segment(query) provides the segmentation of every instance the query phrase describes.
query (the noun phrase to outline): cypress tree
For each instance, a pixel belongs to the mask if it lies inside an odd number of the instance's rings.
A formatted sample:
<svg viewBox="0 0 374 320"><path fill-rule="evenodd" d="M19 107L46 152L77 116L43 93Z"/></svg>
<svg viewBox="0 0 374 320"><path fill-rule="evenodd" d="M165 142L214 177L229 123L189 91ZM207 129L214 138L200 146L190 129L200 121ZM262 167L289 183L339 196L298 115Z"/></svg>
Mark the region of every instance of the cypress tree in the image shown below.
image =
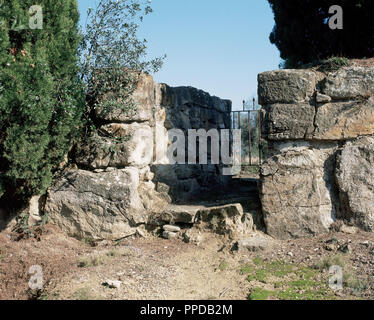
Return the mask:
<svg viewBox="0 0 374 320"><path fill-rule="evenodd" d="M76 0L2 0L0 10L1 35L0 42L0 194L5 201L18 201L32 195L44 192L50 185L54 168L62 161L81 125L81 119L84 108L84 99L82 87L78 80L77 51L79 42L78 23L79 17ZM29 25L30 16L29 8L37 3L42 9L42 29L32 29Z"/></svg>
<svg viewBox="0 0 374 320"><path fill-rule="evenodd" d="M270 41L277 46L280 51L281 58L286 60L288 66L299 66L303 64L311 63L328 58L335 57L358 58L368 58L374 56L374 26L373 22L374 6L374 1L368 0L268 0L274 13L275 19L275 26L270 36ZM339 5L343 10L343 30L334 29L330 29L328 21L332 15L328 11L332 5Z"/></svg>

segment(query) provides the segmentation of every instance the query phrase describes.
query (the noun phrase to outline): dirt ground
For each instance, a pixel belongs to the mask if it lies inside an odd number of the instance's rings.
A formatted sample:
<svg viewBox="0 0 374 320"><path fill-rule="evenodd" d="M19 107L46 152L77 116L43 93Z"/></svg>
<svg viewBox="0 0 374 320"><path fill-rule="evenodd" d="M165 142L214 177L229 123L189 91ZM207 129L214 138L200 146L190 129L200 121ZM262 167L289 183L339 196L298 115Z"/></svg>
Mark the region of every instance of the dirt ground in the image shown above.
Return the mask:
<svg viewBox="0 0 374 320"><path fill-rule="evenodd" d="M94 299L145 300L171 299L182 300L212 300L283 299L374 299L374 235L362 232L355 234L334 233L320 237L287 241L277 241L275 246L266 251L250 252L240 252L232 251L231 244L213 235L206 236L205 241L199 246L184 243L180 240L166 240L156 237L131 239L118 243L102 242L94 246L66 236L54 226L46 225L39 241L34 239L16 241L14 235L8 231L1 231L0 236L0 299L64 299L90 300ZM290 286L284 287L285 279L304 286L298 293L310 292L305 287L306 282L304 275L295 269L302 267L327 286L328 280L328 268L335 263L341 265L347 274L344 290L335 292L328 289L321 295L300 295L291 290ZM31 265L41 265L43 272L43 290L29 290L28 283L30 278L29 269ZM107 280L120 280L120 288L111 288L102 284ZM277 282L275 274L284 278ZM289 272L279 273L285 271L290 266ZM299 278L291 278L297 274Z"/></svg>

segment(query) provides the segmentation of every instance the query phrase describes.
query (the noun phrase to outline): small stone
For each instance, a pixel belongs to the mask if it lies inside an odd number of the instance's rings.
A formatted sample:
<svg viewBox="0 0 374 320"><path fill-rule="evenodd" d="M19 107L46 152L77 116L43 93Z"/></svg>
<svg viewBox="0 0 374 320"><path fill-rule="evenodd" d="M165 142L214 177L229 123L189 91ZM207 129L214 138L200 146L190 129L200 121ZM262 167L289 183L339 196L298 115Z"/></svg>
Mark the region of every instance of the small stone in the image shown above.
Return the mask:
<svg viewBox="0 0 374 320"><path fill-rule="evenodd" d="M183 241L186 243L192 243L198 245L200 244L202 240L202 236L200 231L197 231L193 229L190 229L183 233Z"/></svg>
<svg viewBox="0 0 374 320"><path fill-rule="evenodd" d="M166 239L175 239L177 237L177 233L168 231L164 231L163 234L163 238Z"/></svg>
<svg viewBox="0 0 374 320"><path fill-rule="evenodd" d="M325 248L327 251L335 251L337 248L337 246L335 245L336 244L330 243L326 245Z"/></svg>
<svg viewBox="0 0 374 320"><path fill-rule="evenodd" d="M146 237L144 232L139 228L137 228L136 232L137 236L142 237L140 238L145 238Z"/></svg>
<svg viewBox="0 0 374 320"><path fill-rule="evenodd" d="M316 97L316 102L319 103L326 103L331 102L332 98L330 96L322 94L317 92Z"/></svg>
<svg viewBox="0 0 374 320"><path fill-rule="evenodd" d="M172 232L176 233L181 231L181 230L178 226L170 225L164 225L163 228L163 230L168 232Z"/></svg>
<svg viewBox="0 0 374 320"><path fill-rule="evenodd" d="M243 251L257 252L258 251L264 251L272 247L273 246L273 242L271 239L259 236L254 236L254 237L247 239L241 240L236 243L234 247L240 252Z"/></svg>
<svg viewBox="0 0 374 320"><path fill-rule="evenodd" d="M117 280L106 280L101 284L108 287L112 289L119 289L121 286L121 281Z"/></svg>
<svg viewBox="0 0 374 320"><path fill-rule="evenodd" d="M335 295L339 297L343 297L343 295L344 295L342 290L337 290L339 291L335 291Z"/></svg>
<svg viewBox="0 0 374 320"><path fill-rule="evenodd" d="M342 232L348 234L356 234L358 232L357 228L344 225L343 224L340 230Z"/></svg>
<svg viewBox="0 0 374 320"><path fill-rule="evenodd" d="M339 248L339 252L340 251L344 253L351 253L352 251L350 244L349 245L348 243L344 245Z"/></svg>
<svg viewBox="0 0 374 320"><path fill-rule="evenodd" d="M287 254L288 256L293 257L293 253L292 252L288 252Z"/></svg>
<svg viewBox="0 0 374 320"><path fill-rule="evenodd" d="M361 242L361 246L362 245L368 248L370 246L369 241L363 241L365 242Z"/></svg>

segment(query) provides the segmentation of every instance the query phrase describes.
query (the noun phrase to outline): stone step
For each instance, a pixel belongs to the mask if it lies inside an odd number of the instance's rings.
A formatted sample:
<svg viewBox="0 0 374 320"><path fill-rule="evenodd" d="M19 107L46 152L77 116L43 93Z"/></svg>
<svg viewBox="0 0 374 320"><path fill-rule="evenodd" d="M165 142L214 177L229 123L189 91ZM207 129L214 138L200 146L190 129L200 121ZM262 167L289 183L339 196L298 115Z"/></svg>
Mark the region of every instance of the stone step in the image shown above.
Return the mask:
<svg viewBox="0 0 374 320"><path fill-rule="evenodd" d="M199 228L208 230L211 232L221 235L228 236L232 239L240 238L251 234L254 230L254 220L252 215L244 212L242 205L239 203L233 203L218 206L216 205L169 205L165 211L161 215L157 217L157 220L169 224L187 224L195 226Z"/></svg>

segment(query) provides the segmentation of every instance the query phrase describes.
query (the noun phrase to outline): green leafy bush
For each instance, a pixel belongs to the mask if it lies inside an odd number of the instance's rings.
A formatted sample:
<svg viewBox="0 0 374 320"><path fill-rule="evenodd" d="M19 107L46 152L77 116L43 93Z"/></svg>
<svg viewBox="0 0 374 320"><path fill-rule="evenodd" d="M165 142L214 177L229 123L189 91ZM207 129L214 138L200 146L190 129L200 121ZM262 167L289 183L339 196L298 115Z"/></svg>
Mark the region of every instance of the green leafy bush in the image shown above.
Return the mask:
<svg viewBox="0 0 374 320"><path fill-rule="evenodd" d="M53 170L63 159L82 124L82 114L84 110L83 88L78 78L77 50L80 39L78 28L79 17L76 0L55 1L43 0L37 1L42 10L42 29L32 29L29 24L30 17L29 8L36 3L32 0L2 0L0 10L0 27L1 31L0 46L0 182L4 192L3 202L21 200L28 196L44 192L51 182Z"/></svg>

